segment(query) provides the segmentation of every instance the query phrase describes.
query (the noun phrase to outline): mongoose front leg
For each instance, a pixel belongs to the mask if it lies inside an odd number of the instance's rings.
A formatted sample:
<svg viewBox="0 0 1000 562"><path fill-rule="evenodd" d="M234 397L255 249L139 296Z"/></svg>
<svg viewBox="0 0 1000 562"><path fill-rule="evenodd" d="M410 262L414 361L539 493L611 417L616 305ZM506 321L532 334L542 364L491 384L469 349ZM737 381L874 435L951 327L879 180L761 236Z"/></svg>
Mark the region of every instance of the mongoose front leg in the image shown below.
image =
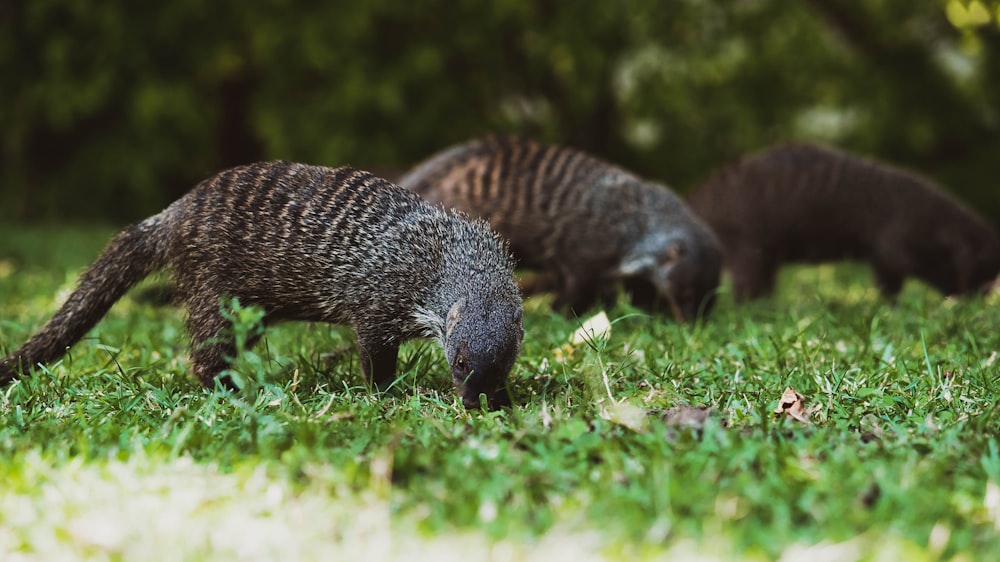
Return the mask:
<svg viewBox="0 0 1000 562"><path fill-rule="evenodd" d="M876 283L883 297L894 303L902 289L906 277L904 272L913 270L915 265L906 258L906 253L899 250L906 247L906 228L891 225L886 228L877 242L870 259Z"/></svg>
<svg viewBox="0 0 1000 562"><path fill-rule="evenodd" d="M921 258L912 247L911 235L913 235L912 226L902 219L897 219L885 225L877 232L874 247L868 260L872 268L876 283L883 297L895 304L909 274L918 271ZM940 286L925 279L946 295L951 292L948 287ZM944 262L937 265L943 272L951 269L950 264Z"/></svg>
<svg viewBox="0 0 1000 562"><path fill-rule="evenodd" d="M578 315L584 314L597 300L598 292L598 285L597 280L590 276L582 277L572 269L567 267L560 267L556 275L559 283L552 305L553 309Z"/></svg>
<svg viewBox="0 0 1000 562"><path fill-rule="evenodd" d="M384 390L388 388L395 378L399 343L386 343L378 336L358 333L359 357L366 382L375 389Z"/></svg>
<svg viewBox="0 0 1000 562"><path fill-rule="evenodd" d="M775 288L778 265L768 250L759 248L745 247L737 247L729 256L728 266L732 275L734 295L736 302L740 302L765 297L771 294Z"/></svg>
<svg viewBox="0 0 1000 562"><path fill-rule="evenodd" d="M877 285L882 295L888 300L895 303L904 283L905 276L887 267L876 265L874 268L874 274Z"/></svg>
<svg viewBox="0 0 1000 562"><path fill-rule="evenodd" d="M566 307L577 315L582 315L596 303L598 295L598 290L597 283L591 279L583 283L574 283L572 288L565 290L559 294L554 302L555 307L561 309Z"/></svg>
<svg viewBox="0 0 1000 562"><path fill-rule="evenodd" d="M535 296L544 293L554 291L559 285L559 281L554 273L539 272L535 272L519 279L518 282L519 289L524 296Z"/></svg>

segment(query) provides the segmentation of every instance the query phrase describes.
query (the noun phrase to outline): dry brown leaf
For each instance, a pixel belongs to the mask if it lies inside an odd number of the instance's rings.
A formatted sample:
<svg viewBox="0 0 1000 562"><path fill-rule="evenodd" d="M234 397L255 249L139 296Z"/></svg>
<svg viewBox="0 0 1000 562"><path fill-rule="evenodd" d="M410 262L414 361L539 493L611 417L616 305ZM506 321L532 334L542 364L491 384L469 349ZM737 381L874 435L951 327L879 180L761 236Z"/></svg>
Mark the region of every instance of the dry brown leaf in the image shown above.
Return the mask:
<svg viewBox="0 0 1000 562"><path fill-rule="evenodd" d="M660 417L664 420L667 429L665 436L669 442L677 440L682 432L690 431L700 438L704 427L710 417L718 417L718 413L713 408L683 405L670 408L660 413ZM720 425L725 426L725 421L720 419Z"/></svg>
<svg viewBox="0 0 1000 562"><path fill-rule="evenodd" d="M779 416L783 414L796 420L805 423L809 423L808 415L804 406L804 397L789 386L785 390L782 395L779 404L774 413Z"/></svg>
<svg viewBox="0 0 1000 562"><path fill-rule="evenodd" d="M673 428L686 428L701 429L715 411L709 407L683 405L670 408L661 413L661 418L665 421L667 426Z"/></svg>

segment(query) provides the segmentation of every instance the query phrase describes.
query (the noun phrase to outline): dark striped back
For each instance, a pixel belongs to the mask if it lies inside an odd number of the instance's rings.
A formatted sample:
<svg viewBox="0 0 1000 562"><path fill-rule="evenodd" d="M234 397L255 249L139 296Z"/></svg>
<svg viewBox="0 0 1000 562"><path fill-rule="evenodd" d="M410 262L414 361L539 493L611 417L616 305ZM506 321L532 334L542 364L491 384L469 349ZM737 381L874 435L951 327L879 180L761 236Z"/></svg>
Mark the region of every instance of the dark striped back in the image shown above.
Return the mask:
<svg viewBox="0 0 1000 562"><path fill-rule="evenodd" d="M1000 244L995 229L966 205L921 176L910 171L842 151L806 143L786 143L755 152L721 168L689 195L689 203L716 231L725 245L729 264L769 262L771 266L753 265L762 271L736 274L747 278L748 297L769 292L774 269L782 262L806 261L815 262L848 259L870 260L885 294L893 297L907 276L917 276L945 293L971 291L997 274L1000 264Z"/></svg>
<svg viewBox="0 0 1000 562"><path fill-rule="evenodd" d="M691 283L674 280L675 289L698 299L717 285L717 242L707 228L672 191L662 185L647 182L625 170L579 150L541 143L516 136L498 135L481 138L443 151L419 165L401 179L400 184L418 193L428 201L486 219L495 230L510 241L513 252L520 265L551 271L560 278L565 298L576 300L575 292L586 295L626 274L633 275L641 260L644 274L653 275L654 264L666 265L669 258L666 246L683 243L689 258ZM671 284L660 278L661 288ZM582 303L590 299L582 295L578 300ZM692 282L699 287L687 290Z"/></svg>

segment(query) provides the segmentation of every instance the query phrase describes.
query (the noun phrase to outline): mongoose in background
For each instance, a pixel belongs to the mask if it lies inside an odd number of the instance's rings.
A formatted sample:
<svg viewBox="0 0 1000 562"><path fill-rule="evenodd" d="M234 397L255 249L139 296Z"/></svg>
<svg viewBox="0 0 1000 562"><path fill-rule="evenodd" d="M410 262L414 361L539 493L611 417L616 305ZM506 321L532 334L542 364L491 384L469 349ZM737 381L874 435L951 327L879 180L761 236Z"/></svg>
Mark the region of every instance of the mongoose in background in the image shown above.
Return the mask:
<svg viewBox="0 0 1000 562"><path fill-rule="evenodd" d="M487 219L493 228L510 241L517 265L537 269L556 292L554 308L570 307L580 314L599 298L607 299L618 281L626 280L626 287L642 294L637 305L650 307L655 296L664 298L677 320L690 320L711 310L720 276L721 251L714 235L683 201L665 186L647 182L624 170L578 150L548 145L515 136L488 136L443 151L414 168L398 182L434 203Z"/></svg>
<svg viewBox="0 0 1000 562"><path fill-rule="evenodd" d="M87 332L130 287L157 269L170 268L180 300L187 307L193 372L204 385L211 387L236 350L220 307L224 297L237 297L241 304L263 307L266 322L301 320L350 325L356 331L363 373L372 384L384 388L394 379L399 343L414 337L437 338L443 346L457 392L467 407L479 407L479 393L485 393L491 408L509 403L504 381L518 355L523 335L521 299L513 277L513 263L505 243L482 221L472 221L430 205L411 192L366 172L347 167L333 169L285 162L269 162L234 168L210 177L160 213L122 231L80 279L79 286L50 321L26 343L0 362L0 384L38 364L54 361Z"/></svg>
<svg viewBox="0 0 1000 562"><path fill-rule="evenodd" d="M926 179L900 169L840 151L803 143L778 145L747 156L720 169L689 196L689 203L713 228L723 244L726 264L732 275L736 300L756 298L772 293L777 269L786 262L819 262L846 259L869 261L882 294L894 300L907 276L919 278L947 295L975 291L1000 273L1000 240L995 229L978 215Z"/></svg>

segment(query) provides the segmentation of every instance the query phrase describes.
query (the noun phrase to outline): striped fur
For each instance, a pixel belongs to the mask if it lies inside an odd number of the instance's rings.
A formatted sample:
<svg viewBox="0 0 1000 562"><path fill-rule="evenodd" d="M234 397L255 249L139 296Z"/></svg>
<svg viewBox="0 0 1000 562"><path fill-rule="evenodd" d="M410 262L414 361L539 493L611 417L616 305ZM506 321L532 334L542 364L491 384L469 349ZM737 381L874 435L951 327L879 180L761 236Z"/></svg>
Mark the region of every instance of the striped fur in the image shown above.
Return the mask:
<svg viewBox="0 0 1000 562"><path fill-rule="evenodd" d="M581 313L598 299L613 296L615 283L623 279L643 297L641 304L649 307L662 296L679 319L690 319L711 308L721 265L718 243L708 229L669 188L641 180L629 172L580 151L510 136L490 136L445 150L417 167L398 181L433 203L481 217L509 241L519 265L537 269L542 275L536 288L554 288L556 308L568 306Z"/></svg>
<svg viewBox="0 0 1000 562"><path fill-rule="evenodd" d="M787 262L819 262L849 259L868 261L872 266L882 294L894 298L907 276L921 279L947 295L977 290L1000 272L1000 240L995 229L974 212L924 178L904 170L836 150L805 143L792 143L775 146L722 167L689 196L689 203L714 228L724 247L725 261L732 274L737 300L761 297L772 292L778 268Z"/></svg>
<svg viewBox="0 0 1000 562"><path fill-rule="evenodd" d="M128 288L156 269L171 269L180 299L188 309L193 372L206 385L211 386L235 350L219 307L223 297L237 297L243 305L258 305L266 311L266 321L303 320L351 325L356 331L364 373L376 385L386 385L394 378L398 345L407 339L450 333L441 340L460 394L468 405L478 405L478 394L485 391L492 404L505 402L504 381L518 353L522 337L520 297L512 277L513 265L504 243L487 226L432 207L412 193L371 174L347 167L333 169L285 162L269 162L233 168L209 178L159 214L125 230L83 275L77 290L40 332L0 363L0 383L36 364L54 361L99 320ZM448 319L458 302L463 303L461 317Z"/></svg>

